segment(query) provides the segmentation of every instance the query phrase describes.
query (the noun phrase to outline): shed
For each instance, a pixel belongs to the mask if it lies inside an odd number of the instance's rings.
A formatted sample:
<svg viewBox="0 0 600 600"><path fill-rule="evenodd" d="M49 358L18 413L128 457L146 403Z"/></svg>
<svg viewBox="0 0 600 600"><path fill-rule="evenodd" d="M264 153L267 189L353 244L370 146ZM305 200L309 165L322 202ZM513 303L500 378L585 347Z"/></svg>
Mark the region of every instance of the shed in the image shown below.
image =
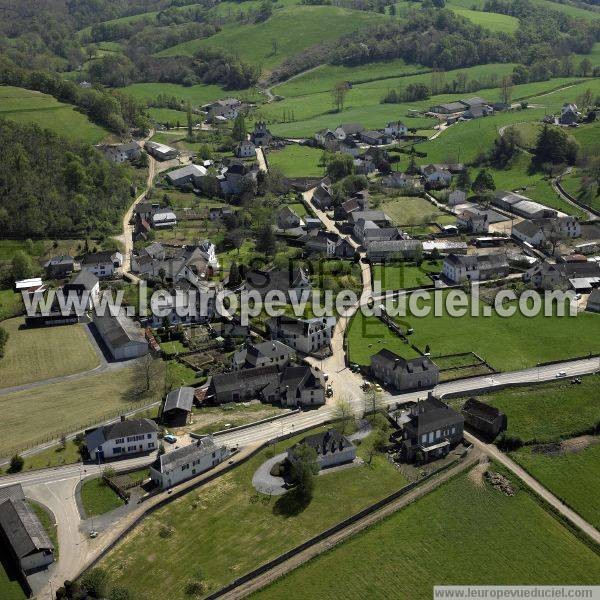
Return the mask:
<svg viewBox="0 0 600 600"><path fill-rule="evenodd" d="M191 413L194 399L195 388L185 386L173 390L168 393L165 399L162 414L162 420L172 426L182 426L186 424Z"/></svg>

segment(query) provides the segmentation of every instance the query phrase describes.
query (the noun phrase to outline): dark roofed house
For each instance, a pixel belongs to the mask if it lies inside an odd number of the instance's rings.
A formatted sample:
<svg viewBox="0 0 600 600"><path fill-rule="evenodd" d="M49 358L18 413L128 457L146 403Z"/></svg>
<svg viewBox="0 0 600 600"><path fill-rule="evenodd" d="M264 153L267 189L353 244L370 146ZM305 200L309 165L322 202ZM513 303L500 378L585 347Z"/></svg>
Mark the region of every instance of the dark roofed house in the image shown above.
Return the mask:
<svg viewBox="0 0 600 600"><path fill-rule="evenodd" d="M117 422L85 431L85 443L91 459L95 461L111 458L118 458L124 455L136 454L144 452L150 452L157 449L157 440L158 428L154 421L145 418L137 419L126 419L123 415Z"/></svg>
<svg viewBox="0 0 600 600"><path fill-rule="evenodd" d="M403 460L410 461L424 462L447 455L449 451L461 442L463 438L464 420L463 416L429 392L427 399L419 401L412 407L403 426L401 453Z"/></svg>
<svg viewBox="0 0 600 600"><path fill-rule="evenodd" d="M375 378L400 391L415 389L423 389L433 387L439 382L439 368L428 357L419 357L411 359L406 359L387 349L383 349L371 357L371 372Z"/></svg>
<svg viewBox="0 0 600 600"><path fill-rule="evenodd" d="M304 445L315 450L320 468L326 468L354 461L356 457L356 448L349 439L335 429L331 429L303 438L300 442L288 449L288 459L293 463L296 459L295 451L300 445Z"/></svg>
<svg viewBox="0 0 600 600"><path fill-rule="evenodd" d="M216 404L224 404L230 402L237 402L255 399L266 386L270 383L279 381L279 371L276 365L252 368L229 373L216 374L211 379L209 389L208 396L212 397L212 402Z"/></svg>
<svg viewBox="0 0 600 600"><path fill-rule="evenodd" d="M53 279L61 279L71 274L75 268L75 259L71 256L66 255L64 256L56 256L47 261L44 265L46 276Z"/></svg>
<svg viewBox="0 0 600 600"><path fill-rule="evenodd" d="M487 439L492 440L502 431L507 428L507 418L505 414L495 407L485 403L481 402L474 398L469 398L462 408L462 414L467 425L483 434Z"/></svg>
<svg viewBox="0 0 600 600"><path fill-rule="evenodd" d="M172 426L183 426L187 423L192 411L195 389L191 387L185 386L170 391L166 396L162 412L162 421Z"/></svg>
<svg viewBox="0 0 600 600"><path fill-rule="evenodd" d="M44 527L33 510L27 503L21 485L19 484L14 486L9 486L9 490L0 497L0 531L3 542L2 547L8 549L21 570L27 574L41 569L54 562L54 547Z"/></svg>

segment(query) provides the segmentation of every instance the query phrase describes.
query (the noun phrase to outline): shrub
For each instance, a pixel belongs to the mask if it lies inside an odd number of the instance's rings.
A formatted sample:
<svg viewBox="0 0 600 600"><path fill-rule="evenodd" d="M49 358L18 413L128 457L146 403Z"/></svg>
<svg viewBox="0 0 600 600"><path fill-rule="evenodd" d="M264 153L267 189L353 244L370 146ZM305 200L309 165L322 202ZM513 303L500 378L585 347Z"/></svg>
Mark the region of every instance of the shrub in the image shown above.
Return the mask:
<svg viewBox="0 0 600 600"><path fill-rule="evenodd" d="M166 525L161 525L159 532L159 536L164 539L171 538L174 533L174 528L170 526Z"/></svg>
<svg viewBox="0 0 600 600"><path fill-rule="evenodd" d="M510 436L503 434L496 443L498 448L503 451L511 451L516 450L522 447L525 443L519 438L514 436Z"/></svg>
<svg viewBox="0 0 600 600"><path fill-rule="evenodd" d="M108 581L108 574L104 569L98 568L94 568L87 573L82 579L82 586L87 592L87 594L93 598L103 598L107 595Z"/></svg>
<svg viewBox="0 0 600 600"><path fill-rule="evenodd" d="M8 473L15 473L19 472L23 469L24 463L24 459L20 455L16 454L11 458Z"/></svg>

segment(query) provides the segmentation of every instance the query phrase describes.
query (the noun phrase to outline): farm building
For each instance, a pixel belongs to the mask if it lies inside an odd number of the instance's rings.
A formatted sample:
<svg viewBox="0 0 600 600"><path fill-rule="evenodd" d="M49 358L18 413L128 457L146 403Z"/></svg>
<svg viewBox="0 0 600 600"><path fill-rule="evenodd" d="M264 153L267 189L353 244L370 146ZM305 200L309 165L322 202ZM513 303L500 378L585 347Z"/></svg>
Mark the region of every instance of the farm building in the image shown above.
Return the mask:
<svg viewBox="0 0 600 600"><path fill-rule="evenodd" d="M164 423L173 426L183 426L187 423L192 411L195 388L185 386L170 391L166 396L162 412L162 419Z"/></svg>
<svg viewBox="0 0 600 600"><path fill-rule="evenodd" d="M140 327L130 318L125 315L123 310L116 316L106 314L102 316L95 314L94 319L95 326L103 341L106 345L113 359L117 361L137 358L148 354L148 344L143 332Z"/></svg>
<svg viewBox="0 0 600 600"><path fill-rule="evenodd" d="M462 408L462 414L465 420L465 424L485 435L489 439L494 439L499 433L507 428L507 418L505 414L494 407L488 404L479 401L474 398L469 398Z"/></svg>

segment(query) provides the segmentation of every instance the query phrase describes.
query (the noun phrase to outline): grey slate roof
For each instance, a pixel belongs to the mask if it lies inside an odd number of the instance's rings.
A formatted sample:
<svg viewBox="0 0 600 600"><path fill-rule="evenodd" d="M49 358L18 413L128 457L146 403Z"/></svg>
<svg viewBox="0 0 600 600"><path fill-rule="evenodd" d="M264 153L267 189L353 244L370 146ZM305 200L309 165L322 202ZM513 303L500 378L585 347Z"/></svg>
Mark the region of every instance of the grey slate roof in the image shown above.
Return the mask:
<svg viewBox="0 0 600 600"><path fill-rule="evenodd" d="M116 348L124 346L131 342L145 343L146 341L143 330L129 317L127 317L122 310L118 315L113 317L110 313L101 316L95 314L94 322L103 339L112 348Z"/></svg>
<svg viewBox="0 0 600 600"><path fill-rule="evenodd" d="M163 414L172 410L181 410L189 412L192 410L195 388L185 386L172 390L167 394L163 410Z"/></svg>
<svg viewBox="0 0 600 600"><path fill-rule="evenodd" d="M68 283L66 287L82 287L87 290L91 290L99 283L99 279L90 271L86 270L82 270Z"/></svg>
<svg viewBox="0 0 600 600"><path fill-rule="evenodd" d="M158 431L157 425L151 419L142 418L140 419L127 419L86 431L86 445L89 451L93 450L98 447L106 441L126 437L151 433Z"/></svg>
<svg viewBox="0 0 600 600"><path fill-rule="evenodd" d="M53 550L54 547L45 530L34 512L24 500L18 499L8 499L0 504L0 525L14 552L19 559L38 551Z"/></svg>
<svg viewBox="0 0 600 600"><path fill-rule="evenodd" d="M409 422L412 427L418 433L430 431L455 424L464 422L464 417L449 406L434 396L431 396L426 399L420 401L413 407Z"/></svg>
<svg viewBox="0 0 600 600"><path fill-rule="evenodd" d="M207 436L199 440L194 444L190 444L165 453L157 458L152 467L162 473L170 472L197 459L210 454L216 451L217 447L212 436Z"/></svg>
<svg viewBox="0 0 600 600"><path fill-rule="evenodd" d="M300 444L304 444L316 451L319 456L324 456L353 446L353 444L343 435L336 429L331 429L303 438L295 447Z"/></svg>
<svg viewBox="0 0 600 600"><path fill-rule="evenodd" d="M474 398L469 398L463 407L462 412L467 413L489 422L492 422L503 414L498 408L494 407L489 404L481 402Z"/></svg>
<svg viewBox="0 0 600 600"><path fill-rule="evenodd" d="M216 394L230 391L234 391L239 389L249 382L254 386L267 385L271 382L279 380L279 371L276 365L269 365L269 366L246 369L238 372L217 374L212 377L212 386Z"/></svg>
<svg viewBox="0 0 600 600"><path fill-rule="evenodd" d="M372 358L377 357L387 368L400 369L412 373L425 371L438 368L428 357L418 357L411 359L406 359L385 348L375 354Z"/></svg>

